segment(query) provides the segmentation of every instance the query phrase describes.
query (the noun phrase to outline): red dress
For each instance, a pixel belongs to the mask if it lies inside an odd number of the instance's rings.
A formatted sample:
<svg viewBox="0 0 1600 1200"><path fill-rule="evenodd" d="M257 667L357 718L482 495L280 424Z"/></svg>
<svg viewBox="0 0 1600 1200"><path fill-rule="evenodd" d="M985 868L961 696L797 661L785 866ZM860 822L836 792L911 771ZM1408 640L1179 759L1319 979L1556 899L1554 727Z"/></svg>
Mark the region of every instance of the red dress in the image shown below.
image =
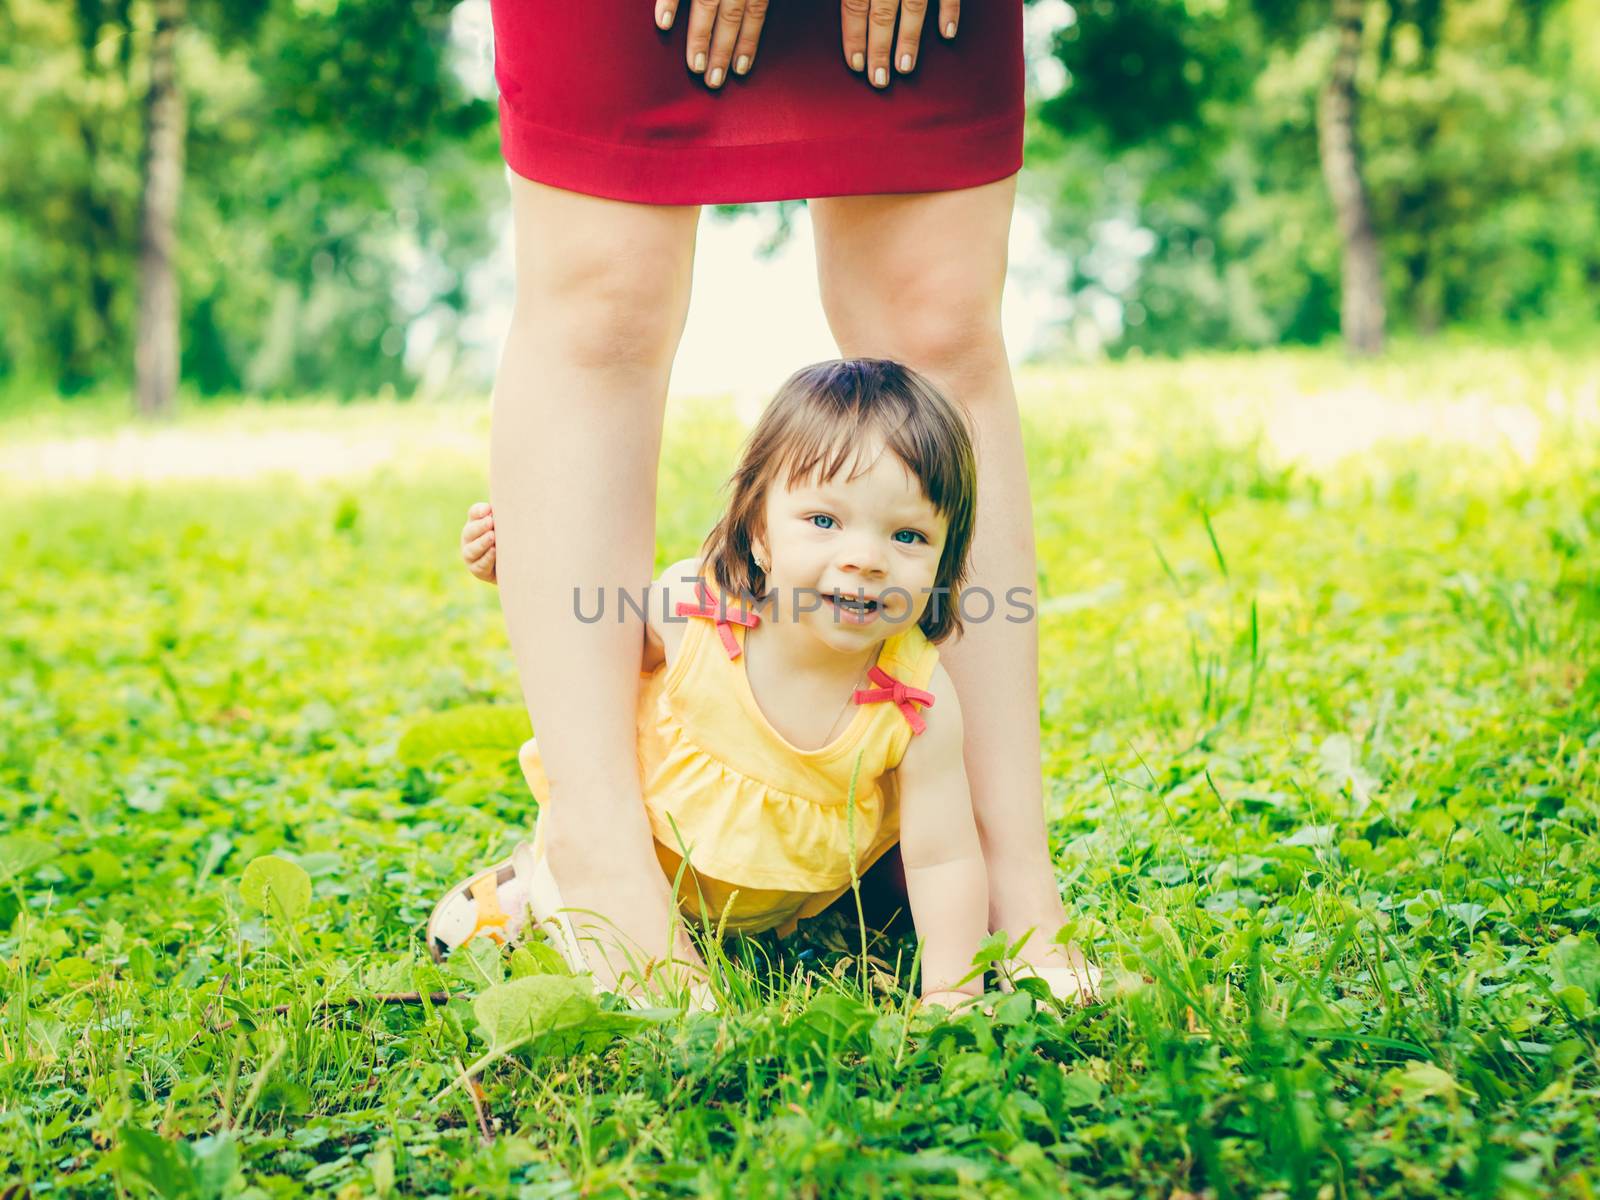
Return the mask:
<svg viewBox="0 0 1600 1200"><path fill-rule="evenodd" d="M662 204L738 203L841 195L956 190L1016 174L1022 163L1024 80L1022 0L971 0L962 7L957 37L949 42L936 30L938 0L931 1L913 73L891 72L890 87L876 90L844 62L839 0L773 0L751 71L712 90L684 64L690 3L683 3L670 32L655 28L652 0L492 0L502 152L513 172L562 189L629 201Z"/></svg>

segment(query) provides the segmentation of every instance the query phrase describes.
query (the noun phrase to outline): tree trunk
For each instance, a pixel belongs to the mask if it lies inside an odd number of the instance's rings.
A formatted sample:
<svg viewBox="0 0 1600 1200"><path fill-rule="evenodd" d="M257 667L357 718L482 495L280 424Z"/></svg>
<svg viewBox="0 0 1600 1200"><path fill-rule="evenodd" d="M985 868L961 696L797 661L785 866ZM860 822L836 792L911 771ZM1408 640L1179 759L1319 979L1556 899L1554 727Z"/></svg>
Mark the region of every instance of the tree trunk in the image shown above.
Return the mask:
<svg viewBox="0 0 1600 1200"><path fill-rule="evenodd" d="M135 352L135 393L137 412L146 417L165 416L174 413L180 363L177 261L177 223L184 168L185 114L176 68L175 42L185 17L185 0L155 0L155 32L150 47L150 82L144 105L145 143L140 214L137 318Z"/></svg>
<svg viewBox="0 0 1600 1200"><path fill-rule="evenodd" d="M1319 97L1318 116L1319 151L1323 173L1337 217L1343 245L1342 262L1341 327L1348 348L1359 354L1378 354L1383 348L1386 319L1379 248L1368 193L1362 176L1356 118L1357 102L1356 78L1362 44L1365 0L1335 0L1334 12L1338 41L1331 74Z"/></svg>

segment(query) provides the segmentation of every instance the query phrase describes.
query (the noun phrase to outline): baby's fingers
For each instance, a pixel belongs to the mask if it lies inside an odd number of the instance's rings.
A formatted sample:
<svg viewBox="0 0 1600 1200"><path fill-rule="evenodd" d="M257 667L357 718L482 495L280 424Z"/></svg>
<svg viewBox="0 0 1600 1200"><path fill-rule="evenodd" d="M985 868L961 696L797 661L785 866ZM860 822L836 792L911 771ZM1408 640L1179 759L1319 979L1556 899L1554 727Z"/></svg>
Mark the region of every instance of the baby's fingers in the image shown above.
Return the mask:
<svg viewBox="0 0 1600 1200"><path fill-rule="evenodd" d="M484 558L493 554L495 546L495 536L492 529L470 540L464 538L461 551L463 560L473 574L481 576L480 566Z"/></svg>
<svg viewBox="0 0 1600 1200"><path fill-rule="evenodd" d="M497 583L497 573L496 569L497 553L492 546L487 552L477 563L471 573L477 578L492 584Z"/></svg>

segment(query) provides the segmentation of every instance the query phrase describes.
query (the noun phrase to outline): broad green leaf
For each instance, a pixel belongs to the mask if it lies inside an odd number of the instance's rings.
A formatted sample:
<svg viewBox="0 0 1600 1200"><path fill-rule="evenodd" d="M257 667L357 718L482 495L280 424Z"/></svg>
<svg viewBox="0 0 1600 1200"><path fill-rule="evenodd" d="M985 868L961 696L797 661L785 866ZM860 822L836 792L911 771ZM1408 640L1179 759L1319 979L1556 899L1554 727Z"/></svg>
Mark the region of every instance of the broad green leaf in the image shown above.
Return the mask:
<svg viewBox="0 0 1600 1200"><path fill-rule="evenodd" d="M501 946L486 936L478 936L455 948L445 962L445 973L475 992L502 982L505 977L505 961Z"/></svg>
<svg viewBox="0 0 1600 1200"><path fill-rule="evenodd" d="M511 705L470 705L443 712L427 714L413 721L403 732L397 744L396 755L403 766L426 767L445 754L489 751L514 756L523 742L532 736L532 727L524 708Z"/></svg>
<svg viewBox="0 0 1600 1200"><path fill-rule="evenodd" d="M473 1001L473 1010L481 1030L492 1051L505 1052L549 1033L582 1028L600 1012L588 978L535 974L489 987Z"/></svg>
<svg viewBox="0 0 1600 1200"><path fill-rule="evenodd" d="M393 1148L388 1142L384 1142L366 1158L366 1163L372 1177L373 1190L380 1200L387 1200L393 1189L395 1181L395 1162Z"/></svg>
<svg viewBox="0 0 1600 1200"><path fill-rule="evenodd" d="M1295 847L1303 846L1315 847L1332 845L1335 837L1336 825L1317 825L1313 824L1302 827L1293 834L1281 840L1280 845Z"/></svg>
<svg viewBox="0 0 1600 1200"><path fill-rule="evenodd" d="M257 857L246 868L240 882L241 895L248 904L270 916L293 922L303 915L309 906L311 895L311 882L306 872L298 865L275 855Z"/></svg>
<svg viewBox="0 0 1600 1200"><path fill-rule="evenodd" d="M25 875L56 856L57 849L50 841L25 833L0 837L0 879L13 878Z"/></svg>
<svg viewBox="0 0 1600 1200"><path fill-rule="evenodd" d="M175 1144L150 1131L131 1126L120 1129L117 1160L124 1183L144 1186L162 1199L198 1196L198 1183L192 1163L192 1155L187 1146L181 1143Z"/></svg>
<svg viewBox="0 0 1600 1200"><path fill-rule="evenodd" d="M405 958L370 965L363 982L364 990L378 994L404 992L411 989L418 962L412 955Z"/></svg>
<svg viewBox="0 0 1600 1200"><path fill-rule="evenodd" d="M1383 1076L1385 1085L1397 1090L1401 1097L1408 1101L1434 1096L1446 1096L1458 1090L1465 1090L1450 1074L1435 1064L1417 1061L1411 1063L1404 1069L1392 1069Z"/></svg>
<svg viewBox="0 0 1600 1200"><path fill-rule="evenodd" d="M1355 817L1364 813L1371 803L1371 794L1379 782L1361 764L1355 743L1347 733L1337 733L1325 738L1319 748L1320 767L1322 775L1336 791L1348 791L1350 802L1348 815Z"/></svg>
<svg viewBox="0 0 1600 1200"><path fill-rule="evenodd" d="M1556 988L1576 987L1581 989L1593 1000L1600 1004L1600 947L1593 938L1568 935L1559 940L1551 950L1549 958L1552 980Z"/></svg>
<svg viewBox="0 0 1600 1200"><path fill-rule="evenodd" d="M1063 1103L1070 1108L1077 1108L1093 1106L1099 1102L1103 1091L1102 1084L1087 1071L1079 1067L1064 1073L1062 1077L1063 1091Z"/></svg>
<svg viewBox="0 0 1600 1200"><path fill-rule="evenodd" d="M1445 910L1465 925L1469 938L1473 934L1477 925L1490 911L1487 907L1473 902L1461 902L1446 905Z"/></svg>
<svg viewBox="0 0 1600 1200"><path fill-rule="evenodd" d="M518 946L509 957L508 965L511 976L517 978L542 974L572 975L571 967L554 947L544 942L530 940Z"/></svg>
<svg viewBox="0 0 1600 1200"><path fill-rule="evenodd" d="M189 1144L192 1160L196 1189L202 1200L215 1200L224 1194L237 1172L239 1163L238 1150L230 1134L222 1133L199 1138Z"/></svg>

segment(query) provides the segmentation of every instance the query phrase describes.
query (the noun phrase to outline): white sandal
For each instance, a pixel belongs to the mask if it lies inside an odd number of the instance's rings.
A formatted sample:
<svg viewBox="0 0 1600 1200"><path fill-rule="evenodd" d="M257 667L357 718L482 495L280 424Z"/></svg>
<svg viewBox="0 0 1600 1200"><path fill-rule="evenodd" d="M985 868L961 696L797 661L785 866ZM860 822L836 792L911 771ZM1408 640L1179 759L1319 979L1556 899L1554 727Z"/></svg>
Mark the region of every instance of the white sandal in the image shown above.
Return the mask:
<svg viewBox="0 0 1600 1200"><path fill-rule="evenodd" d="M446 892L435 907L427 926L426 940L431 956L439 963L454 949L479 935L487 936L501 945L515 945L523 939L530 924L542 928L574 974L592 973L545 855L535 855L534 846L540 840L536 831L534 842L518 842L508 858L469 877ZM526 880L527 898L520 912L506 913L500 902L500 886L518 878ZM717 1006L706 981L697 981L690 987L689 1004L698 1011L715 1012ZM651 1007L645 999L630 993L621 993L633 1008Z"/></svg>

